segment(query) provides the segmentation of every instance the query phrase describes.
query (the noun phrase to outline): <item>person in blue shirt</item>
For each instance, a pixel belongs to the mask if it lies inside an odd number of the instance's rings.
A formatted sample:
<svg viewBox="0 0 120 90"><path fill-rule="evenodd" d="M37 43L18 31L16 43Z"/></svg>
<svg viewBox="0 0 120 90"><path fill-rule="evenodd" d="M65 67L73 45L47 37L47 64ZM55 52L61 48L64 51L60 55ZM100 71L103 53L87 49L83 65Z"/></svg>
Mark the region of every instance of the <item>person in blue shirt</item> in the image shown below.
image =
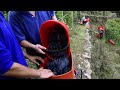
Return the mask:
<svg viewBox="0 0 120 90"><path fill-rule="evenodd" d="M47 69L42 69L44 68L37 69L29 68L24 57L23 53L18 41L15 36L10 25L9 24L6 20L2 12L0 12L0 79L18 79L22 78L26 79L31 78L48 78L52 76L53 74L53 72L51 70Z"/></svg>
<svg viewBox="0 0 120 90"><path fill-rule="evenodd" d="M40 63L36 62L39 60L42 62L44 62L43 60L45 57L45 52L44 52L41 50L46 48L44 47L43 47L40 39L40 35L39 33L40 27L45 21L50 20L57 20L56 15L55 17L55 12L53 11L10 11L8 15L8 20L18 41L22 47L24 47L26 49L26 53L24 52L25 57L26 57L31 61L35 63L39 66Z"/></svg>
<svg viewBox="0 0 120 90"><path fill-rule="evenodd" d="M43 23L48 20L57 20L56 15L55 17L55 12L53 11L10 11L8 15L8 20L18 41L22 47L26 49L26 53L24 52L25 57L29 59L31 61L35 63L39 66L39 65L41 62L45 62L43 60L45 57L45 52L44 52L41 50L46 48L44 47L43 47L40 39L40 35L39 33L40 27L42 24ZM41 61L39 64L39 62L36 61Z"/></svg>

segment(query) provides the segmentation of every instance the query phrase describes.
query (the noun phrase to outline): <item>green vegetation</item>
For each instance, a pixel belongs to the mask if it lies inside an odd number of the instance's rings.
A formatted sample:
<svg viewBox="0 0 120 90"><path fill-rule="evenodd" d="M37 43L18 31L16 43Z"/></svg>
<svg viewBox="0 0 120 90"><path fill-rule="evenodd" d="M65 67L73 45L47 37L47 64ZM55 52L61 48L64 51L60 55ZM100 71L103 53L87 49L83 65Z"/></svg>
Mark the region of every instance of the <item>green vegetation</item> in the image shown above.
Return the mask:
<svg viewBox="0 0 120 90"><path fill-rule="evenodd" d="M84 44L84 40L85 36L84 37L85 33L83 29L83 26L77 25L76 26L76 30L74 31L71 30L70 33L70 38L71 36L70 41L71 39L70 43L71 41L70 45L72 54L73 61L74 63L74 67L76 71L78 67L77 67L79 63L80 65L80 59L79 55L81 55L83 51Z"/></svg>
<svg viewBox="0 0 120 90"><path fill-rule="evenodd" d="M106 42L105 38L101 39L98 39L94 33L95 32L91 32L92 40L91 40L93 47L92 45L91 63L92 75L91 75L93 79L118 79L120 76L120 58L119 60L120 56L120 46L109 44L111 43L106 43ZM93 26L93 30L95 30L95 27L97 26Z"/></svg>
<svg viewBox="0 0 120 90"><path fill-rule="evenodd" d="M8 20L8 11L3 11L3 13L6 19Z"/></svg>
<svg viewBox="0 0 120 90"><path fill-rule="evenodd" d="M120 45L120 18L114 18L112 19L108 19L105 25L106 29L108 35L107 36L108 39L112 39L115 40L116 44L119 45Z"/></svg>

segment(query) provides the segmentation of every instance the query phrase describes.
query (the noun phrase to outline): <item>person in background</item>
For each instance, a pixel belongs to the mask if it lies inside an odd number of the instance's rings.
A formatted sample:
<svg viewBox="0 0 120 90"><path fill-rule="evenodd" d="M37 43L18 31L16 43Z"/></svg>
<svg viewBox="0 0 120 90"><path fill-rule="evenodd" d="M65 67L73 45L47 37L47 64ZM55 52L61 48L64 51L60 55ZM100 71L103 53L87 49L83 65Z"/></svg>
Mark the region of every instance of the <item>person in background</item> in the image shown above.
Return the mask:
<svg viewBox="0 0 120 90"><path fill-rule="evenodd" d="M97 28L97 29L99 33L100 39L104 38L103 37L104 31L105 33L105 28L103 24L101 22L100 24Z"/></svg>
<svg viewBox="0 0 120 90"><path fill-rule="evenodd" d="M84 24L85 16L85 14L80 21L80 25L83 25Z"/></svg>
<svg viewBox="0 0 120 90"><path fill-rule="evenodd" d="M8 15L8 20L18 41L20 45L24 48L25 48L26 51L24 51L24 56L39 66L39 64L45 62L42 60L46 57L45 52L42 51L42 49L47 49L43 46L42 45L39 32L41 26L45 21L49 20L53 20L57 21L57 19L54 11L10 11Z"/></svg>
<svg viewBox="0 0 120 90"><path fill-rule="evenodd" d="M81 20L81 24L85 24L89 22L90 22L89 16L86 16L84 15Z"/></svg>
<svg viewBox="0 0 120 90"><path fill-rule="evenodd" d="M89 16L85 16L85 18L83 22L85 23L86 28L88 28L89 30L90 26L90 21Z"/></svg>
<svg viewBox="0 0 120 90"><path fill-rule="evenodd" d="M43 78L48 78L54 75L52 71L48 69L42 69L44 68L37 69L29 68L27 64L23 54L22 51L22 50L13 32L11 27L7 21L6 20L2 12L0 12L0 79L23 79L38 78L45 79Z"/></svg>

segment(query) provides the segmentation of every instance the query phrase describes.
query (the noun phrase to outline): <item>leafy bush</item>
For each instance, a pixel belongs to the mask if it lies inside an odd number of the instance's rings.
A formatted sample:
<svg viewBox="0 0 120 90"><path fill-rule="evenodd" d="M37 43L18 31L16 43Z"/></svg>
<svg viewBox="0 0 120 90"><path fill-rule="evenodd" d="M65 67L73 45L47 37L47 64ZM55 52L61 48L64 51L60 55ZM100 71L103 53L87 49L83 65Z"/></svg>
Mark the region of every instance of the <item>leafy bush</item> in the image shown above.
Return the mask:
<svg viewBox="0 0 120 90"><path fill-rule="evenodd" d="M8 20L8 11L2 11L6 19Z"/></svg>
<svg viewBox="0 0 120 90"><path fill-rule="evenodd" d="M108 19L105 25L106 29L106 35L107 39L113 39L116 43L116 44L120 45L120 19L118 18L114 18L112 19Z"/></svg>

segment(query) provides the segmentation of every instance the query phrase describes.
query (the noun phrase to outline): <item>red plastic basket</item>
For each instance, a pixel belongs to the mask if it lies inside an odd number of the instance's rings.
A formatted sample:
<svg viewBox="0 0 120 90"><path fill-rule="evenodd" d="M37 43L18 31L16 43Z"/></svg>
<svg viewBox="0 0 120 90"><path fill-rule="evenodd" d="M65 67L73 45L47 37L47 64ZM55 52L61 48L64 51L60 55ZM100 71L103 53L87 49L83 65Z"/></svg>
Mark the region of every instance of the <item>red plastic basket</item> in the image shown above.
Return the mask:
<svg viewBox="0 0 120 90"><path fill-rule="evenodd" d="M73 62L71 53L70 48L70 37L69 30L66 24L62 22L59 21L49 20L45 22L44 22L41 27L40 30L40 36L42 44L42 45L46 47L46 50L48 50L49 39L54 31L55 32L57 32L57 30L55 31L56 26L57 27L62 28L62 30L64 30L66 35L67 41L67 45L68 45L66 49L67 53L66 53L68 57L68 58L70 61L70 71L69 71L66 73L59 75L55 75L49 78L52 79L74 79L74 73ZM52 60L54 59L50 57L48 53L46 53L47 57L44 59L44 63L39 65L41 66L39 67L44 67L45 68L47 63Z"/></svg>

